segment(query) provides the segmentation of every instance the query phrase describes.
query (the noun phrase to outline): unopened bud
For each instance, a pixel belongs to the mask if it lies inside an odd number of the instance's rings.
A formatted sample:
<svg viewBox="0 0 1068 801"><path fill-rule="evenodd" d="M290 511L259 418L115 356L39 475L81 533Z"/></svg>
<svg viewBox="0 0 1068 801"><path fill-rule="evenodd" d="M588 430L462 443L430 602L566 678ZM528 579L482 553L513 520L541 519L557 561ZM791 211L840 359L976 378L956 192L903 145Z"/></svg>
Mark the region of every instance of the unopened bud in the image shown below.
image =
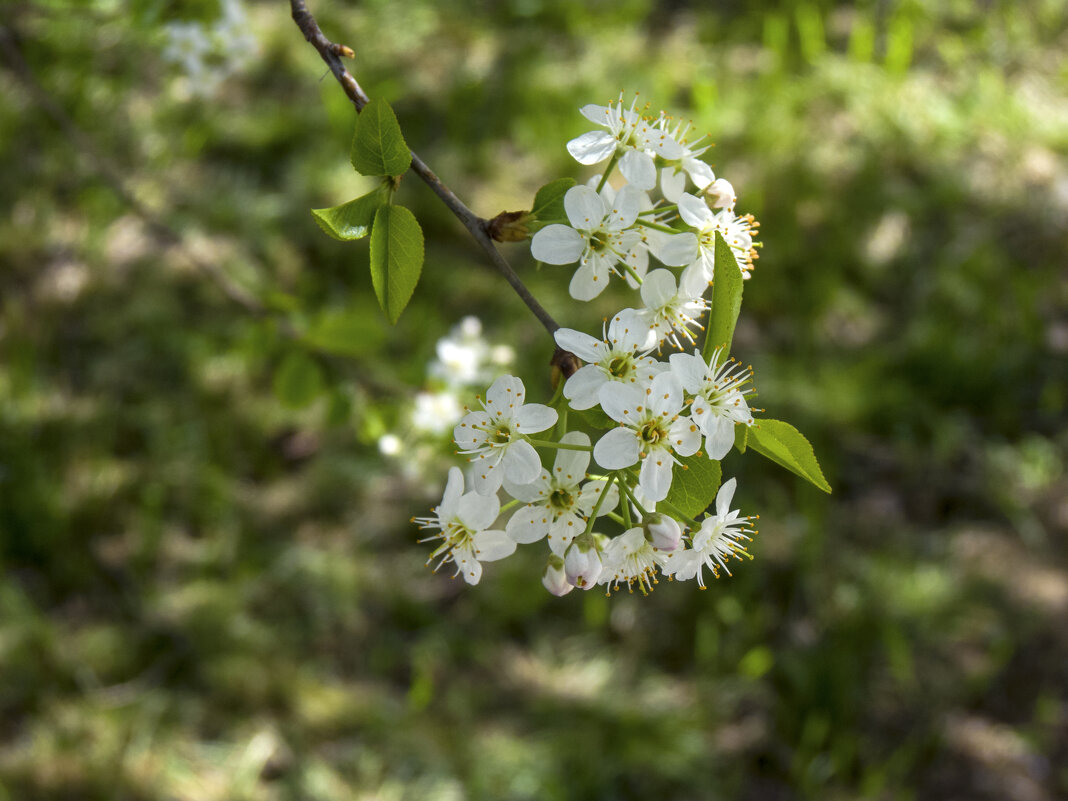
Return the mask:
<svg viewBox="0 0 1068 801"><path fill-rule="evenodd" d="M704 189L704 193L708 196L710 204L712 208L732 208L736 201L736 195L732 185L725 179L720 178L714 181Z"/></svg>
<svg viewBox="0 0 1068 801"><path fill-rule="evenodd" d="M673 551L678 548L681 542L682 532L680 525L676 520L665 515L657 513L651 513L642 521L646 540L657 550L668 552Z"/></svg>
<svg viewBox="0 0 1068 801"><path fill-rule="evenodd" d="M565 558L565 569L567 581L578 588L587 589L595 585L602 571L602 561L598 550L592 538L579 537L570 545Z"/></svg>
<svg viewBox="0 0 1068 801"><path fill-rule="evenodd" d="M543 574L542 581L543 585L550 593L559 597L567 594L573 589L573 585L568 581L564 568L564 560L553 553L549 559Z"/></svg>
<svg viewBox="0 0 1068 801"><path fill-rule="evenodd" d="M502 212L492 219L486 222L486 231L493 240L500 242L516 242L526 240L529 236L529 230L527 226L529 211L514 211L512 212Z"/></svg>

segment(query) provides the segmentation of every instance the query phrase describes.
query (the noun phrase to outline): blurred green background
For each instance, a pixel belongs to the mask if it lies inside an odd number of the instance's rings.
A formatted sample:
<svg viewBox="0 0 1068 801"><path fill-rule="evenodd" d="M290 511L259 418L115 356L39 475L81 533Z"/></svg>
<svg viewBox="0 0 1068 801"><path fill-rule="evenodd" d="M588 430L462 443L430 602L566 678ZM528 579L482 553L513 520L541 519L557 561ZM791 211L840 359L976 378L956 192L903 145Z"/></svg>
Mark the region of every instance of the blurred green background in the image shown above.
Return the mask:
<svg viewBox="0 0 1068 801"><path fill-rule="evenodd" d="M379 454L378 437L400 427L438 340L466 313L480 316L488 339L515 347L532 400L546 400L551 343L432 194L410 176L400 191L428 233L425 277L396 329L387 326L370 291L366 243L335 243L320 232L307 209L341 203L370 188L347 164L354 111L281 2L7 0L0 15L0 616L0 799L754 799L1052 799L1068 797L1068 32L1068 8L1056 0L837 3L517 0L310 3L327 35L358 51L350 66L368 92L393 102L410 145L481 215L528 207L536 187L560 175L587 178L563 145L589 127L576 108L634 92L712 135L712 162L762 223L763 256L747 289L734 350L754 365L761 406L810 436L835 492L830 498L753 454L728 456L742 511L762 515L754 559L706 590L663 582L650 597L577 592L557 600L540 587L541 547L489 566L477 589L428 570L410 518L437 502L448 459L420 472ZM525 244L504 248L542 303L566 325L587 329L628 301L620 294L586 307L567 299L568 269L535 270ZM249 315L190 262L189 251L261 300L271 312ZM105 162L181 242L148 225L100 170ZM185 24L218 34L192 61L174 50Z"/></svg>

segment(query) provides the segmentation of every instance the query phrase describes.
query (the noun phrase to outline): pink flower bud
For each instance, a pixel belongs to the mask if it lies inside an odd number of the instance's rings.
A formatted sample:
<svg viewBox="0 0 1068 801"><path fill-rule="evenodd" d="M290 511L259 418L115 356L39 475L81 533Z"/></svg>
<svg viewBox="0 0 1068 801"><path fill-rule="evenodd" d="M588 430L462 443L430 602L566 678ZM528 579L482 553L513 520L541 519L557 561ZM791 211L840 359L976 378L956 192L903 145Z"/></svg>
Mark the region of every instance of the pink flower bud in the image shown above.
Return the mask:
<svg viewBox="0 0 1068 801"><path fill-rule="evenodd" d="M565 559L565 571L568 582L577 587L588 589L595 585L602 571L602 562L599 551L593 542L580 537L569 547Z"/></svg>
<svg viewBox="0 0 1068 801"><path fill-rule="evenodd" d="M570 592L573 588L565 573L564 566L564 560L555 554L550 556L542 578L543 585L552 595L563 596Z"/></svg>
<svg viewBox="0 0 1068 801"><path fill-rule="evenodd" d="M713 208L733 208L736 201L736 196L732 185L725 179L717 179L713 183L706 187L704 191L709 200L709 205Z"/></svg>
<svg viewBox="0 0 1068 801"><path fill-rule="evenodd" d="M681 527L677 521L663 514L654 513L647 516L643 523L647 541L658 550L666 552L673 551L679 547L682 535Z"/></svg>

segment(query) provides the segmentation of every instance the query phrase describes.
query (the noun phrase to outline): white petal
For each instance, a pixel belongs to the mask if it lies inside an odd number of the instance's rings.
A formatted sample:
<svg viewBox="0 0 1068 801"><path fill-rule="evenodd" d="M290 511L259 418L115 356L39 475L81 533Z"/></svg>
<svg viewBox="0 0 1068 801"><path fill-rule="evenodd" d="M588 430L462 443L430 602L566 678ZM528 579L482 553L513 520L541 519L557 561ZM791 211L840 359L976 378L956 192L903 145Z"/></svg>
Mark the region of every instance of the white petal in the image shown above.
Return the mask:
<svg viewBox="0 0 1068 801"><path fill-rule="evenodd" d="M566 380L564 387L564 395L568 400L572 409L579 410L589 409L598 404L598 392L601 386L605 384L608 379L605 373L599 366L592 364L586 364Z"/></svg>
<svg viewBox="0 0 1068 801"><path fill-rule="evenodd" d="M557 422L558 414L554 408L541 404L525 404L516 411L514 421L515 429L521 434L530 434L543 431L551 427Z"/></svg>
<svg viewBox="0 0 1068 801"><path fill-rule="evenodd" d="M471 473L472 483L476 492L482 495L494 495L500 489L504 476L504 472L501 466L501 460L504 452L500 449L496 449L491 452L481 454L472 460Z"/></svg>
<svg viewBox="0 0 1068 801"><path fill-rule="evenodd" d="M509 480L519 485L533 482L540 474L542 469L540 459L534 447L528 442L524 440L517 440L508 445L502 461L504 470Z"/></svg>
<svg viewBox="0 0 1068 801"><path fill-rule="evenodd" d="M673 299L677 293L677 287L674 275L666 269L657 269L647 275L641 287L641 297L647 308L652 309L659 309Z"/></svg>
<svg viewBox="0 0 1068 801"><path fill-rule="evenodd" d="M597 297L608 285L609 273L600 260L591 259L576 270L569 285L569 293L574 299L582 301L589 301Z"/></svg>
<svg viewBox="0 0 1068 801"><path fill-rule="evenodd" d="M482 495L476 492L470 492L461 497L459 501L457 517L469 530L478 531L488 528L495 520L499 513L500 505L496 495Z"/></svg>
<svg viewBox="0 0 1068 801"><path fill-rule="evenodd" d="M676 375L671 372L665 372L656 376L651 383L649 395L649 405L655 413L670 417L678 413L682 408L684 400L683 389Z"/></svg>
<svg viewBox="0 0 1068 801"><path fill-rule="evenodd" d="M696 298L702 297L712 284L712 277L706 268L703 256L699 256L693 263L686 267L681 276L679 282L680 292L684 293L687 297Z"/></svg>
<svg viewBox="0 0 1068 801"><path fill-rule="evenodd" d="M553 469L553 477L561 484L576 486L584 479L590 460L590 451L565 449L561 448L557 452ZM566 434L559 440L561 444L589 446L590 442L588 435L582 432L573 431Z"/></svg>
<svg viewBox="0 0 1068 801"><path fill-rule="evenodd" d="M485 444L488 434L483 429L491 424L490 415L484 411L477 411L466 414L454 428L453 438L461 450L473 450Z"/></svg>
<svg viewBox="0 0 1068 801"><path fill-rule="evenodd" d="M503 485L504 489L513 497L525 503L543 502L547 500L551 492L550 475L548 471L543 469L538 478L532 482L524 484L516 484L508 480L506 475Z"/></svg>
<svg viewBox="0 0 1068 801"><path fill-rule="evenodd" d="M493 420L511 420L517 410L523 403L525 396L525 388L521 379L510 375L503 375L496 379L487 391L486 408Z"/></svg>
<svg viewBox="0 0 1068 801"><path fill-rule="evenodd" d="M690 456L694 454L700 449L702 438L702 433L692 420L685 418L680 418L672 424L670 431L670 439L673 451L682 456Z"/></svg>
<svg viewBox="0 0 1068 801"><path fill-rule="evenodd" d="M679 213L685 223L702 231L713 224L714 217L704 200L684 192L677 201Z"/></svg>
<svg viewBox="0 0 1068 801"><path fill-rule="evenodd" d="M581 185L572 187L565 195L564 204L566 213L569 220L574 228L590 231L598 229L605 215L605 207L601 198L594 189Z"/></svg>
<svg viewBox="0 0 1068 801"><path fill-rule="evenodd" d="M612 203L605 226L609 230L620 231L630 227L636 219L641 208L642 193L632 185L626 185L616 195Z"/></svg>
<svg viewBox="0 0 1068 801"><path fill-rule="evenodd" d="M588 482L580 490L577 506L587 515L591 514L601 495L607 482L604 478ZM617 484L613 483L610 488L607 495L600 505L597 516L602 516L614 510L618 504L619 498L619 490Z"/></svg>
<svg viewBox="0 0 1068 801"><path fill-rule="evenodd" d="M560 224L551 224L535 233L531 243L531 250L533 257L537 260L548 264L561 265L573 263L579 259L586 246L586 239L576 230L568 226Z"/></svg>
<svg viewBox="0 0 1068 801"><path fill-rule="evenodd" d="M613 107L594 104L587 104L579 110L582 115L591 122L597 125L607 126L614 112Z"/></svg>
<svg viewBox="0 0 1068 801"><path fill-rule="evenodd" d="M632 429L622 427L608 430L599 440L594 449L594 458L601 467L611 470L624 468L632 465L638 461L639 446L637 436Z"/></svg>
<svg viewBox="0 0 1068 801"><path fill-rule="evenodd" d="M463 473L459 468L454 466L449 469L448 478L442 500L437 509L438 519L450 519L456 515L460 498L463 493L464 486Z"/></svg>
<svg viewBox="0 0 1068 801"><path fill-rule="evenodd" d="M600 394L600 400L602 407L607 415L617 422L630 422L638 420L641 416L637 407L645 405L645 393L631 385L621 385L617 382L603 384Z"/></svg>
<svg viewBox="0 0 1068 801"><path fill-rule="evenodd" d="M552 514L545 505L537 504L532 504L519 508L508 521L505 531L515 543L528 544L535 542L543 538L549 533L552 522Z"/></svg>
<svg viewBox="0 0 1068 801"><path fill-rule="evenodd" d="M706 163L700 160L692 158L686 158L683 163L685 171L688 173L695 186L699 189L704 189L716 179L712 168Z"/></svg>
<svg viewBox="0 0 1068 801"><path fill-rule="evenodd" d="M717 494L716 503L717 516L722 517L726 516L730 510L730 507L736 487L736 478L732 478L724 483Z"/></svg>
<svg viewBox="0 0 1068 801"><path fill-rule="evenodd" d="M587 362L597 362L603 356L604 346L601 341L587 334L570 329L562 328L556 331L554 336L557 344L563 349L572 353Z"/></svg>
<svg viewBox="0 0 1068 801"><path fill-rule="evenodd" d="M639 483L649 500L658 501L666 499L672 480L673 461L670 454L662 450L652 451L643 461L640 473Z"/></svg>
<svg viewBox="0 0 1068 801"><path fill-rule="evenodd" d="M653 254L656 258L666 265L674 267L680 267L688 265L698 257L698 243L697 238L694 234L689 232L672 235L660 232L654 232L661 235L650 239L650 243Z"/></svg>
<svg viewBox="0 0 1068 801"><path fill-rule="evenodd" d="M573 513L565 513L552 525L548 537L548 543L551 551L560 556L564 556L568 546L576 537L584 531L585 523L582 519Z"/></svg>
<svg viewBox="0 0 1068 801"><path fill-rule="evenodd" d="M593 165L610 158L616 150L617 142L613 136L606 131L591 131L569 141L566 146L568 151L581 165Z"/></svg>
<svg viewBox="0 0 1068 801"><path fill-rule="evenodd" d="M693 354L683 352L670 354L669 360L671 369L675 374L686 391L694 395L703 387L707 372L707 365L696 350Z"/></svg>
<svg viewBox="0 0 1068 801"><path fill-rule="evenodd" d="M661 179L660 183L662 193L665 199L674 204L685 189L686 181L686 176L684 172L678 170L674 167L666 167L661 170Z"/></svg>
<svg viewBox="0 0 1068 801"><path fill-rule="evenodd" d="M656 184L657 176L653 158L646 153L635 150L628 150L619 161L619 167L622 174L633 187L644 190L652 190Z"/></svg>
<svg viewBox="0 0 1068 801"><path fill-rule="evenodd" d="M707 435L706 448L711 459L720 460L724 458L730 450L734 443L734 423L730 419L717 417L714 424L710 423L706 425L706 429L715 429Z"/></svg>
<svg viewBox="0 0 1068 801"><path fill-rule="evenodd" d="M662 568L664 573L673 576L677 580L688 580L694 577L703 560L703 555L691 548L684 551L675 551L668 555Z"/></svg>
<svg viewBox="0 0 1068 801"><path fill-rule="evenodd" d="M462 548L453 548L452 555L456 565L463 575L464 579L468 584L475 585L479 583L482 573L482 565L475 556L471 547L467 546Z"/></svg>

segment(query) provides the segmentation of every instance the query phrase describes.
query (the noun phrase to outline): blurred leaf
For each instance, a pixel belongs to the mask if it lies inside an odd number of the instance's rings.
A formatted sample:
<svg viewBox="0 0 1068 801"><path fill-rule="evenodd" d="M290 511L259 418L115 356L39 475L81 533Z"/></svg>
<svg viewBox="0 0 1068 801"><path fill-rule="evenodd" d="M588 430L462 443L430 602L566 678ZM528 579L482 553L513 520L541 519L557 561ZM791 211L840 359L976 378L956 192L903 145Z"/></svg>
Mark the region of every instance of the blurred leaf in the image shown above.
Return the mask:
<svg viewBox="0 0 1068 801"><path fill-rule="evenodd" d="M324 388L324 379L321 369L314 359L302 351L293 350L285 357L275 372L273 383L273 389L276 396L282 404L292 409L300 409L306 407L318 397Z"/></svg>
<svg viewBox="0 0 1068 801"><path fill-rule="evenodd" d="M382 186L359 198L335 207L311 210L312 214L325 233L340 241L350 241L362 238L370 234L375 214L387 197L386 187Z"/></svg>
<svg viewBox="0 0 1068 801"><path fill-rule="evenodd" d="M788 423L776 420L764 419L749 429L749 445L754 450L805 479L828 494L832 491L819 466L810 443L798 430Z"/></svg>
<svg viewBox="0 0 1068 801"><path fill-rule="evenodd" d="M722 361L729 352L742 301L743 281L741 272L733 252L720 233L716 231L716 240L713 291L708 333L703 348L703 355L706 361L710 361L715 350L723 346Z"/></svg>
<svg viewBox="0 0 1068 801"><path fill-rule="evenodd" d="M369 337L369 329L378 328L363 311L356 309L334 310L325 311L319 316L304 336L304 340L316 348L331 353L344 356L365 356L377 341L377 337Z"/></svg>
<svg viewBox="0 0 1068 801"><path fill-rule="evenodd" d="M402 206L382 206L377 211L370 243L370 262L373 285L380 305L391 323L396 323L410 299L419 280L424 256L424 244L422 231L412 212Z"/></svg>
<svg viewBox="0 0 1068 801"><path fill-rule="evenodd" d="M765 646L756 646L746 653L739 662L738 667L740 674L752 679L759 679L769 671L774 663L774 658L770 649Z"/></svg>
<svg viewBox="0 0 1068 801"><path fill-rule="evenodd" d="M351 161L357 172L369 176L399 176L407 170L411 163L411 155L395 115L388 102L380 97L368 103L358 116L351 151Z"/></svg>
<svg viewBox="0 0 1068 801"><path fill-rule="evenodd" d="M687 517L694 518L705 510L713 503L721 482L721 466L719 462L702 455L679 458L680 464L676 466L671 486L666 501L674 506Z"/></svg>
<svg viewBox="0 0 1068 801"><path fill-rule="evenodd" d="M564 197L569 189L576 185L576 180L566 177L552 181L540 188L535 196L531 215L540 222L545 223L563 222L567 221L564 205Z"/></svg>

